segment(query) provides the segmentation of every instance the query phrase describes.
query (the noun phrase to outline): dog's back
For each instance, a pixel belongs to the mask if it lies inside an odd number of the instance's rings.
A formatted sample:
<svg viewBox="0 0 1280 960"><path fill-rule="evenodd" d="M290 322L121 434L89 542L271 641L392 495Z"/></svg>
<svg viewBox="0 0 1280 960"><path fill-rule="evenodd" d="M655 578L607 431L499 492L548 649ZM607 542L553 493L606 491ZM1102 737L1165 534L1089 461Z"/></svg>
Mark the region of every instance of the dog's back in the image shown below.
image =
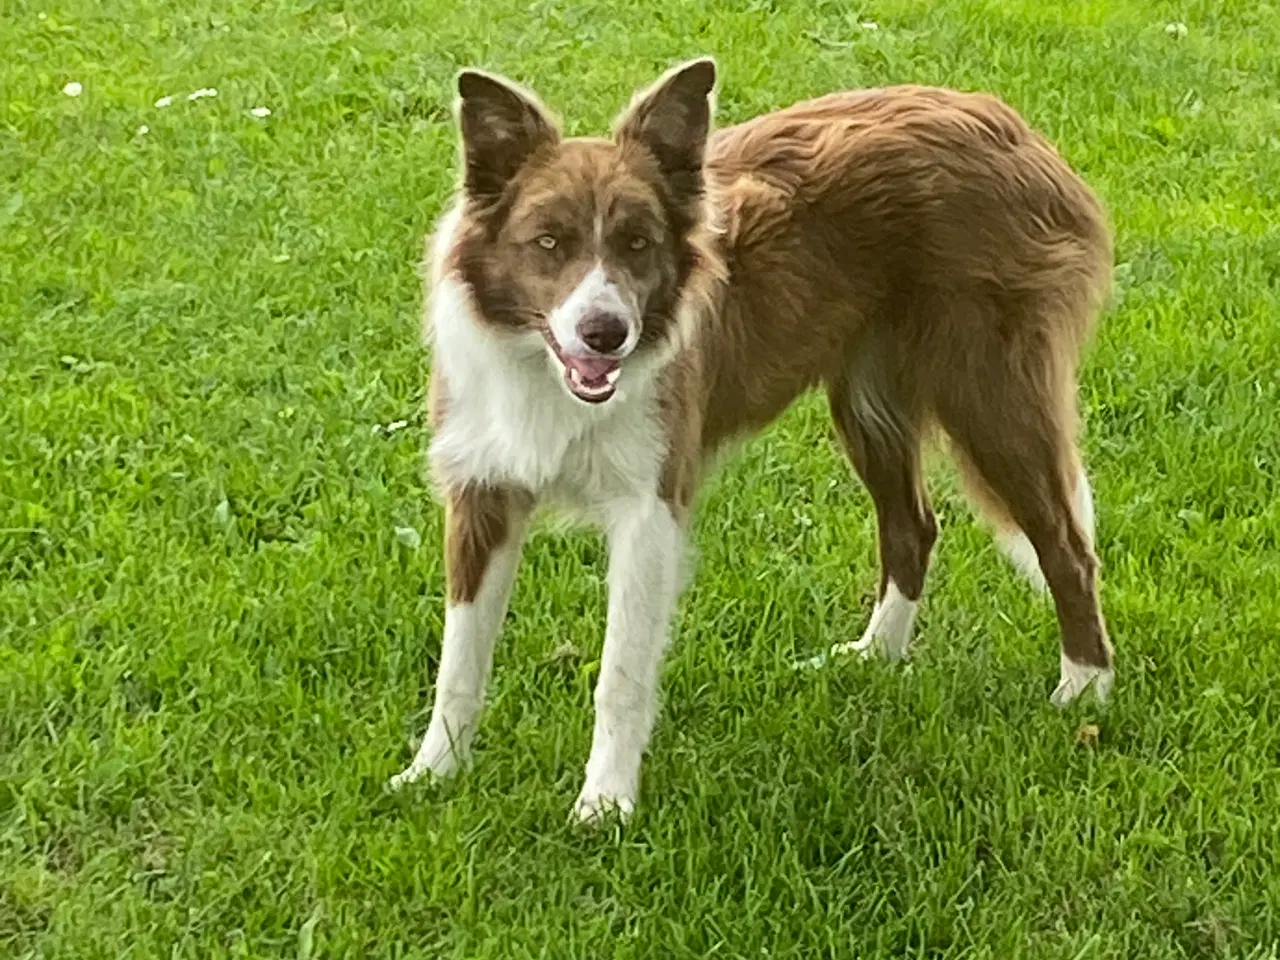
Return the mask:
<svg viewBox="0 0 1280 960"><path fill-rule="evenodd" d="M1110 282L1111 248L1105 218L1094 196L1054 150L1010 108L991 96L931 88L907 86L827 95L720 131L711 140L708 161L710 187L724 217L730 294L710 352L725 402L710 402L707 444L770 421L792 398L798 370L814 384L848 377L851 354L862 357L863 379L887 376L894 365L921 390L954 374L969 353L995 339L1007 346L1025 337L1047 339L1072 366ZM930 407L928 396L913 400Z"/></svg>

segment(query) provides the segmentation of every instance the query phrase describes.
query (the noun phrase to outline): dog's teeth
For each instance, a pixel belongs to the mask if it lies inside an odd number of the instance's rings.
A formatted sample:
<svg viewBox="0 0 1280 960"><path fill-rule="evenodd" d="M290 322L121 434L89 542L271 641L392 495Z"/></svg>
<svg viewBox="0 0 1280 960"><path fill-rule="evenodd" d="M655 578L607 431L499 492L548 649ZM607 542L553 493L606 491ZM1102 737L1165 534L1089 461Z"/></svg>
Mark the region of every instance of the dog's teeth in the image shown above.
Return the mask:
<svg viewBox="0 0 1280 960"><path fill-rule="evenodd" d="M612 385L616 384L621 372L620 368L615 368L607 373L605 378L608 384L612 386Z"/></svg>
<svg viewBox="0 0 1280 960"><path fill-rule="evenodd" d="M582 386L583 384L581 373L576 368L570 367L569 370L571 380L575 385Z"/></svg>

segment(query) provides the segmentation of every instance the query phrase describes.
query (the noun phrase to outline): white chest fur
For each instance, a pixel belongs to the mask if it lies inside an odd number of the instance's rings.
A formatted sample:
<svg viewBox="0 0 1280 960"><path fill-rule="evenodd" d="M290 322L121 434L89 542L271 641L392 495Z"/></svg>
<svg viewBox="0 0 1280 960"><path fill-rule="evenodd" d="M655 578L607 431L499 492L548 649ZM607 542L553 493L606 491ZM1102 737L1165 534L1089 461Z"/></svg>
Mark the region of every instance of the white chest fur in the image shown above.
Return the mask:
<svg viewBox="0 0 1280 960"><path fill-rule="evenodd" d="M443 276L435 281L430 314L436 376L443 376L446 398L443 419L431 444L430 454L436 470L451 483L481 482L516 485L572 511L598 515L620 501L656 492L666 448L656 401L656 385L648 378L637 377L634 384L621 383L615 398L596 408L568 395L538 335L514 335L489 329L475 317L472 299L461 281Z"/></svg>

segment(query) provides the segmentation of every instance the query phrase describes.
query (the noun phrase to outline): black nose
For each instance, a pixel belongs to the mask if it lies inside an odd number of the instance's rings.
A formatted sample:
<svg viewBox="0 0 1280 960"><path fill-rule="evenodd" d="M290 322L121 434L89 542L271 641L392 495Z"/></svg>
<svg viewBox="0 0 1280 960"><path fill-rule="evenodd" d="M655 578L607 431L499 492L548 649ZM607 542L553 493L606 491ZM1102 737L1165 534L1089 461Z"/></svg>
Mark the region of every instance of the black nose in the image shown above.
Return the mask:
<svg viewBox="0 0 1280 960"><path fill-rule="evenodd" d="M612 353L622 346L627 339L628 331L626 323L622 318L609 313L597 312L589 315L578 324L578 334L583 343L594 351L605 354Z"/></svg>

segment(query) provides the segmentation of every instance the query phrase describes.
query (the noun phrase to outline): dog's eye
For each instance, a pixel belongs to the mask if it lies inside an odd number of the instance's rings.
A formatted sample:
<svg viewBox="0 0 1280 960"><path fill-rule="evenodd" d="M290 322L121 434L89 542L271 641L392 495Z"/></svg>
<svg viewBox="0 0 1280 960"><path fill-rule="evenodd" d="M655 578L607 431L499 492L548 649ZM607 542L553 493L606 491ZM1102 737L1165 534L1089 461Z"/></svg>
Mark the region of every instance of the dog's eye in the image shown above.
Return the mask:
<svg viewBox="0 0 1280 960"><path fill-rule="evenodd" d="M556 249L558 245L557 239L550 234L544 234L537 237L535 242L544 250L550 251Z"/></svg>
<svg viewBox="0 0 1280 960"><path fill-rule="evenodd" d="M634 252L639 252L644 250L649 247L650 241L647 237L640 235L633 235L628 242L628 249Z"/></svg>

